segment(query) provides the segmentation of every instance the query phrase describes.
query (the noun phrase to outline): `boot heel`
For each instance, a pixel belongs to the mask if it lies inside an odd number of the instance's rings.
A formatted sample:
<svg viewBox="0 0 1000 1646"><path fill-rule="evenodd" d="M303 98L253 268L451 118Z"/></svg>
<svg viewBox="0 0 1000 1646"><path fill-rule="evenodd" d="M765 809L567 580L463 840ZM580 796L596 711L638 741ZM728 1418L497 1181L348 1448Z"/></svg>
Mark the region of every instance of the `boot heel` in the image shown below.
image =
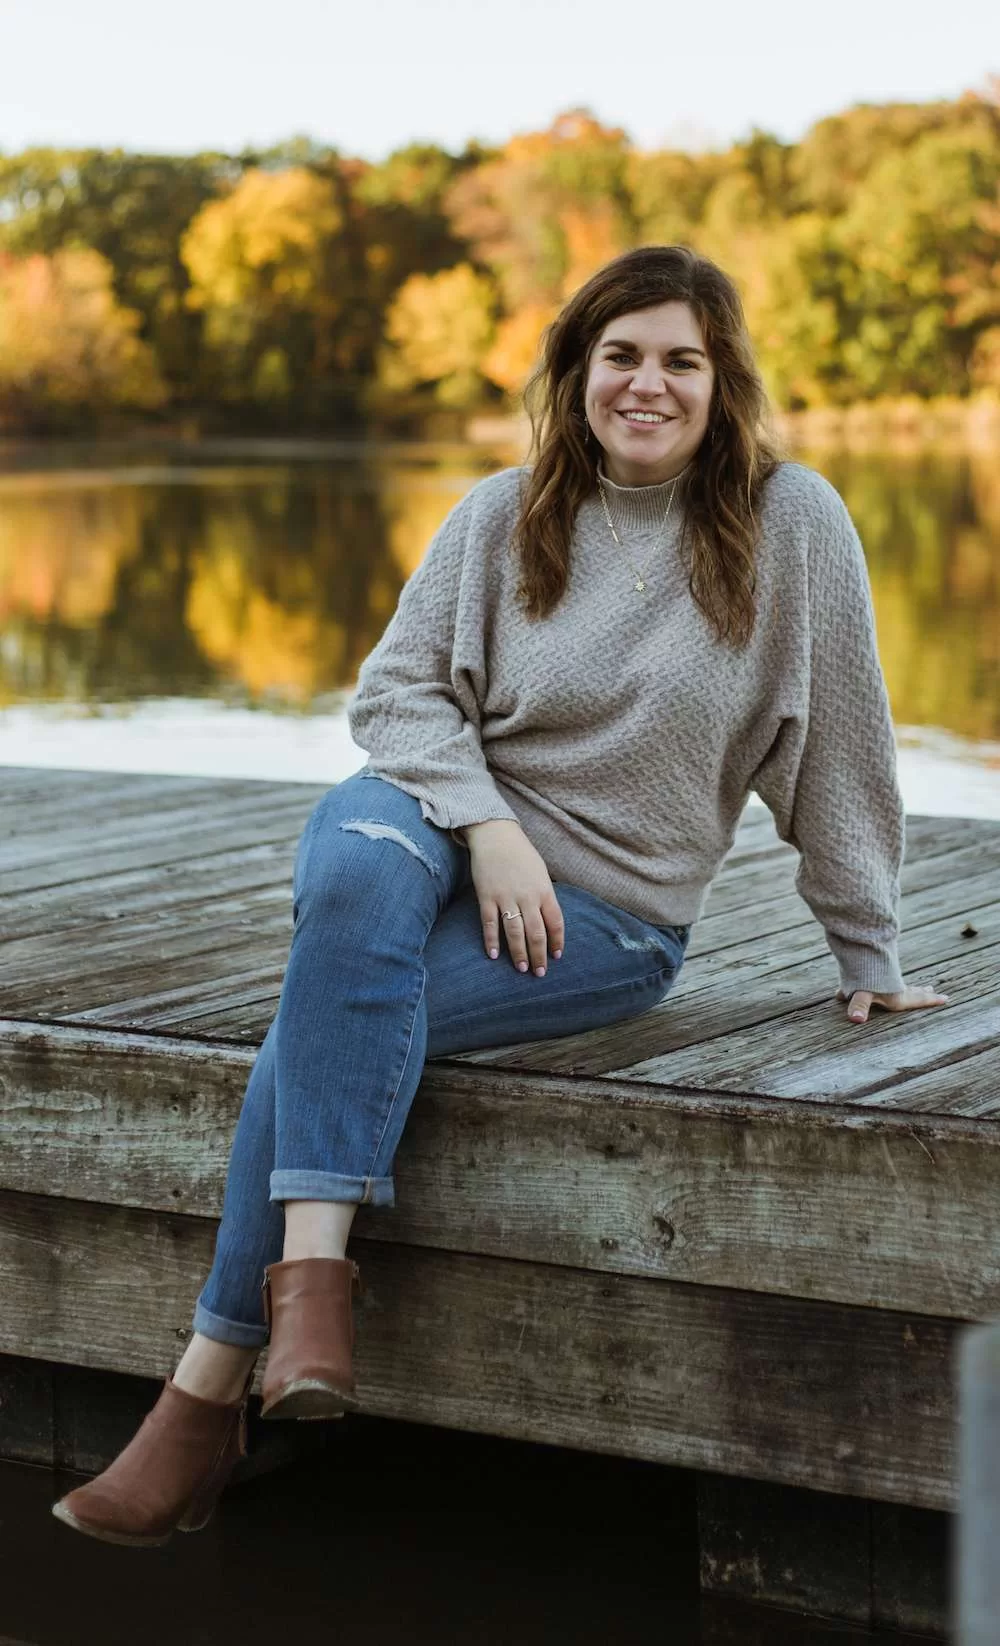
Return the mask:
<svg viewBox="0 0 1000 1646"><path fill-rule="evenodd" d="M195 1532L203 1529L210 1521L236 1461L247 1455L247 1423L248 1399L252 1372L245 1388L234 1431L226 1439L216 1461L184 1512L176 1524L176 1529L183 1532Z"/></svg>
<svg viewBox="0 0 1000 1646"><path fill-rule="evenodd" d="M53 1506L53 1514L68 1527L108 1543L130 1546L158 1546L166 1543L174 1530L197 1531L208 1523L238 1455L245 1453L245 1415L249 1376L242 1400L237 1406L189 1395L168 1379L157 1403L129 1445L99 1477L78 1488Z"/></svg>
<svg viewBox="0 0 1000 1646"><path fill-rule="evenodd" d="M267 1419L329 1420L341 1418L349 1411L357 1411L359 1403L355 1397L320 1379L304 1378L285 1384L277 1398L261 1410L261 1417Z"/></svg>

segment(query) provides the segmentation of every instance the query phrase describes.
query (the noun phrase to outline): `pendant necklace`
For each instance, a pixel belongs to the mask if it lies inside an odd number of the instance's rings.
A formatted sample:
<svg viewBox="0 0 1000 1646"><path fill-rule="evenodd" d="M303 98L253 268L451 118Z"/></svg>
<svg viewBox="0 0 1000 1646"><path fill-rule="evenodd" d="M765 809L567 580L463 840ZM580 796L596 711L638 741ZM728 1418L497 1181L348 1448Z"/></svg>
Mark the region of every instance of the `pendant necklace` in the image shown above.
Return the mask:
<svg viewBox="0 0 1000 1646"><path fill-rule="evenodd" d="M606 493L600 474L597 475L597 483L605 517L611 534L627 566L635 579L633 587L636 592L642 594L646 592L645 575L657 553L662 546L678 482L688 466L675 477L672 484L666 509L656 543L644 567L638 570L629 559L613 522Z"/></svg>

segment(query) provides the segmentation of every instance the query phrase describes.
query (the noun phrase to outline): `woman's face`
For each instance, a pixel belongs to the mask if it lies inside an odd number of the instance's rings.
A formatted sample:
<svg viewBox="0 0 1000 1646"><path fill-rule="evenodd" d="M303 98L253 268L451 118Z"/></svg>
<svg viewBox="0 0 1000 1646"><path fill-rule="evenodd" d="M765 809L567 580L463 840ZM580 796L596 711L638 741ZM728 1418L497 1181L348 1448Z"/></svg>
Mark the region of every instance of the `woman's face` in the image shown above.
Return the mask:
<svg viewBox="0 0 1000 1646"><path fill-rule="evenodd" d="M590 354L584 392L586 418L604 453L603 470L614 483L624 485L655 484L679 474L697 450L707 431L714 373L700 325L686 302L671 301L620 316L605 326Z"/></svg>

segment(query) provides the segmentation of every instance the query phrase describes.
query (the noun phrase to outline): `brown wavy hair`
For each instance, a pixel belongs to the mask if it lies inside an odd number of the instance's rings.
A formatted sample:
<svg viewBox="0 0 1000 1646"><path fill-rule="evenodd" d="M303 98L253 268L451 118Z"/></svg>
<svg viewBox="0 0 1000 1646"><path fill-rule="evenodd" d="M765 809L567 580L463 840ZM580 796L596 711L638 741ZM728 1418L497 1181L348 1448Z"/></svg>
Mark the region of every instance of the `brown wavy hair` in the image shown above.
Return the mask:
<svg viewBox="0 0 1000 1646"><path fill-rule="evenodd" d="M568 584L572 528L579 505L594 491L601 449L585 417L584 390L591 352L605 327L619 316L675 300L687 303L701 326L715 374L707 430L684 483L685 514L681 541L693 599L715 628L720 640L741 647L751 638L756 616L756 556L763 484L783 459L738 293L733 281L713 262L684 245L652 245L629 251L600 268L573 296L543 335L541 358L524 392L532 429L530 467L511 544L520 562L519 601L529 618L545 618L556 607Z"/></svg>

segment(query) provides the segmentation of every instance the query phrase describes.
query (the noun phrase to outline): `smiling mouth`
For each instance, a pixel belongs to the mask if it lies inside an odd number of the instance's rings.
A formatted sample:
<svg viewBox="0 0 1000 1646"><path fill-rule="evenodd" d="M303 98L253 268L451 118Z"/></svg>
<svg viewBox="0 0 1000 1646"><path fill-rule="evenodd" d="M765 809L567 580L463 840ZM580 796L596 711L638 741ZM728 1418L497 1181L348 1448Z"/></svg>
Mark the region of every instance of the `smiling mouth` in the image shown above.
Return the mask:
<svg viewBox="0 0 1000 1646"><path fill-rule="evenodd" d="M619 413L625 421L636 426L654 427L663 425L675 419L663 414L637 412L633 411L625 411Z"/></svg>

